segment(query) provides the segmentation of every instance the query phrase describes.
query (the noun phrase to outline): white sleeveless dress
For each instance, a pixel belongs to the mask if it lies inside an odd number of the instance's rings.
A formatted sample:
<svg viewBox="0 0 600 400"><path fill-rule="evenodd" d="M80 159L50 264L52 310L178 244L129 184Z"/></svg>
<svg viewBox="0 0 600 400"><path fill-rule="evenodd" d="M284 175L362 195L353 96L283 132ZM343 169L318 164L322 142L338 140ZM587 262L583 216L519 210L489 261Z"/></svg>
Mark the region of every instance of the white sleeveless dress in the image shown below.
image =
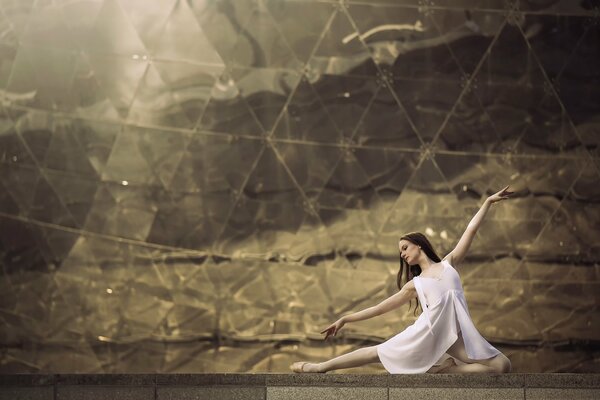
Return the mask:
<svg viewBox="0 0 600 400"><path fill-rule="evenodd" d="M421 277L414 277L413 280L423 312L415 322L403 331L384 342L376 346L379 358L385 369L392 374L411 374L424 373L439 362L446 351L458 338L458 333L461 331L468 357L473 360L487 359L493 357L501 352L490 344L478 331L471 320L464 294L459 274L446 260L442 260L443 270L439 278Z"/></svg>

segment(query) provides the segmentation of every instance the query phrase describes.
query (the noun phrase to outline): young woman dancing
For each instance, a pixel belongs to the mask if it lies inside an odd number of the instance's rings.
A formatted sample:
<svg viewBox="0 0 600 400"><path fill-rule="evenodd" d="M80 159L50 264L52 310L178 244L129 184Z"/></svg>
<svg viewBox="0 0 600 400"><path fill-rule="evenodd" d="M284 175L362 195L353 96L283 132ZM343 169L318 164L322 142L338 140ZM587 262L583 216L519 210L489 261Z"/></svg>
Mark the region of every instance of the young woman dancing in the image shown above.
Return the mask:
<svg viewBox="0 0 600 400"><path fill-rule="evenodd" d="M400 291L377 305L341 318L320 333L326 333L325 339L336 334L346 323L364 320L383 314L398 308L416 298L423 311L417 320L403 331L378 345L362 348L321 363L297 362L290 367L294 372L321 372L361 366L370 363L381 362L386 370L392 374L441 373L505 373L511 371L511 362L507 357L489 343L478 331L471 320L458 271L453 267L460 264L465 257L477 230L492 204L509 198L515 193L508 191L508 186L487 198L482 206L470 222L455 248L441 260L424 234L413 232L402 236L399 242L400 262L397 284ZM402 276L404 271L406 283L402 284ZM463 364L457 365L454 359L460 360ZM446 353L449 357L440 363Z"/></svg>

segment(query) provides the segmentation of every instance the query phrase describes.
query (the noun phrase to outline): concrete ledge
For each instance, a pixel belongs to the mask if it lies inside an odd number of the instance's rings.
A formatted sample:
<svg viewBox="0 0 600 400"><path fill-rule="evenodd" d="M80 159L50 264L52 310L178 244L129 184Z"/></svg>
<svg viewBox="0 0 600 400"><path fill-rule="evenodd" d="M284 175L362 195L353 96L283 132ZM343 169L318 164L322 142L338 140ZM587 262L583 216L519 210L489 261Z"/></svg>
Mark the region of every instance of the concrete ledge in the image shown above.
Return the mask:
<svg viewBox="0 0 600 400"><path fill-rule="evenodd" d="M142 400L197 399L201 398L249 400L282 399L361 399L373 400L414 399L511 399L600 399L600 374L438 374L398 375L376 374L230 374L219 374L106 374L0 375L0 400L31 399L35 400L106 399Z"/></svg>

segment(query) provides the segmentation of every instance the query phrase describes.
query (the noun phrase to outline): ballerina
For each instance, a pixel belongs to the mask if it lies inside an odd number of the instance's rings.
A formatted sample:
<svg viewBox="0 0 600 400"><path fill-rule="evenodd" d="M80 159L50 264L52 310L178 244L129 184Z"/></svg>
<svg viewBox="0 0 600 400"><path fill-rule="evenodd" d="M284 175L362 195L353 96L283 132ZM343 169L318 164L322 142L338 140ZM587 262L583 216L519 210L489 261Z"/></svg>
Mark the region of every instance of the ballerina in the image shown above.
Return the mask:
<svg viewBox="0 0 600 400"><path fill-rule="evenodd" d="M398 292L373 307L342 317L321 332L326 335L324 339L335 336L346 323L364 320L378 316L398 308L415 298L424 310L417 320L404 330L381 344L358 349L321 363L297 362L291 365L290 369L295 372L313 372L324 373L332 370L356 367L379 361L390 374L441 373L505 373L511 371L511 362L505 355L489 343L478 331L471 320L459 274L455 268L465 257L477 230L492 204L511 198L514 192L509 191L508 186L488 197L470 222L454 249L440 260L426 236L416 231L402 236L399 242L400 268L397 279ZM402 284L403 274L407 282ZM454 359L461 361L459 366Z"/></svg>

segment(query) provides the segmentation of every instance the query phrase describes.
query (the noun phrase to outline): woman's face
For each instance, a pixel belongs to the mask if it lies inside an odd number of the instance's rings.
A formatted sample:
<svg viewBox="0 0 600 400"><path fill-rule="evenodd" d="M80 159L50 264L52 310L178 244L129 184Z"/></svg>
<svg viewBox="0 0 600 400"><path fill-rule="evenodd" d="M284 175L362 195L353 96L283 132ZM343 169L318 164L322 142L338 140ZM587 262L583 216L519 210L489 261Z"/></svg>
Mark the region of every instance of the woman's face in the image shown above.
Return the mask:
<svg viewBox="0 0 600 400"><path fill-rule="evenodd" d="M401 258L405 260L410 266L416 264L420 253L420 250L418 246L407 240L403 239L399 241L399 246L400 254Z"/></svg>

